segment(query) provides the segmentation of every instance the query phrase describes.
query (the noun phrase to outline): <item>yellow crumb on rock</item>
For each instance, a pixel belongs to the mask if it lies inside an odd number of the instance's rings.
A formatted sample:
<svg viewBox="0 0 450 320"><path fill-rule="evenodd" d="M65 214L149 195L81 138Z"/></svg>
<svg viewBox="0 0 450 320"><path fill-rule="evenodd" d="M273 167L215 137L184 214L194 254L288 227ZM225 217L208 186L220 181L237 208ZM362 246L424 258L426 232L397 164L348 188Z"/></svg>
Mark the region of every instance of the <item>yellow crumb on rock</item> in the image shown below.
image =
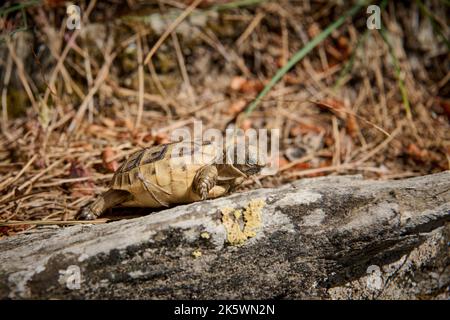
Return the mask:
<svg viewBox="0 0 450 320"><path fill-rule="evenodd" d="M202 232L200 235L200 237L204 239L208 239L210 238L210 234L207 232Z"/></svg>
<svg viewBox="0 0 450 320"><path fill-rule="evenodd" d="M232 245L241 245L249 238L255 237L258 229L261 227L262 222L261 215L261 211L265 204L264 200L260 199L255 199L248 203L243 212L240 210L227 207L221 209L222 215L222 220L227 232L227 241ZM241 216L243 220L240 220ZM241 226L243 223L243 229Z"/></svg>
<svg viewBox="0 0 450 320"><path fill-rule="evenodd" d="M240 218L242 214L241 210L234 210L233 214L235 218L235 219L239 219Z"/></svg>
<svg viewBox="0 0 450 320"><path fill-rule="evenodd" d="M221 209L222 215L222 222L226 229L227 233L227 240L230 244L234 245L238 245L243 243L247 238L243 233L240 227L239 222L235 220L235 215L236 217L235 210L232 208L226 207Z"/></svg>
<svg viewBox="0 0 450 320"><path fill-rule="evenodd" d="M245 210L244 215L244 233L248 238L256 236L256 231L260 228L262 223L261 214L262 209L266 203L261 199L257 199L249 202Z"/></svg>
<svg viewBox="0 0 450 320"><path fill-rule="evenodd" d="M198 257L202 256L202 252L201 251L197 249L198 250L193 251L192 254L194 257L195 258L200 258Z"/></svg>

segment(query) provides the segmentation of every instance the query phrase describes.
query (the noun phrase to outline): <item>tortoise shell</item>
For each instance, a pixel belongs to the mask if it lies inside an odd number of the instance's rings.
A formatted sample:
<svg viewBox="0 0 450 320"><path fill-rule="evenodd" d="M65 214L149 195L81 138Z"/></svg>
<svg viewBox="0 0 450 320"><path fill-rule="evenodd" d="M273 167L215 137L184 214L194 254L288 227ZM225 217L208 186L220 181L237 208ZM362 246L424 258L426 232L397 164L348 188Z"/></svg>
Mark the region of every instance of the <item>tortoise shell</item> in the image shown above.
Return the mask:
<svg viewBox="0 0 450 320"><path fill-rule="evenodd" d="M192 183L196 174L199 169L206 165L213 164L222 153L215 145L210 142L199 143L197 142L175 142L172 143L160 145L138 151L131 155L119 168L115 173L111 182L111 189L116 190L124 190L129 192L133 195L133 199L123 204L125 206L135 206L156 207L167 206L171 204L186 203L199 200L199 196L192 192Z"/></svg>

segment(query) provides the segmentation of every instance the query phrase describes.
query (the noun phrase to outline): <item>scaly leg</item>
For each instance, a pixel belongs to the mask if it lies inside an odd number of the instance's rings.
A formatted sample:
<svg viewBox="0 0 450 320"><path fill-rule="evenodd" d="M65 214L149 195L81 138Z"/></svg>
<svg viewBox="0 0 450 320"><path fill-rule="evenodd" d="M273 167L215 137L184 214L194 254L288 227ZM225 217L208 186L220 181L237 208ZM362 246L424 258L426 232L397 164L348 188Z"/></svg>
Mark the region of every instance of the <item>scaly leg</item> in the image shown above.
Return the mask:
<svg viewBox="0 0 450 320"><path fill-rule="evenodd" d="M230 189L226 186L216 185L209 191L208 195L208 199L213 199L224 195L228 193L228 189Z"/></svg>
<svg viewBox="0 0 450 320"><path fill-rule="evenodd" d="M114 190L110 189L101 195L89 206L83 208L77 218L81 220L93 220L97 218L103 214L106 210L129 200L131 200L132 196L129 192L122 190Z"/></svg>
<svg viewBox="0 0 450 320"><path fill-rule="evenodd" d="M220 182L218 181L216 185L210 190L208 194L208 198L214 198L228 194L233 193L236 189L244 180L244 178L240 177L238 178L224 182Z"/></svg>
<svg viewBox="0 0 450 320"><path fill-rule="evenodd" d="M230 187L228 191L229 193L233 193L237 188L238 187L243 183L245 179L243 177L239 177L235 179L234 180L230 185Z"/></svg>
<svg viewBox="0 0 450 320"><path fill-rule="evenodd" d="M216 185L218 175L218 171L215 165L208 165L201 168L197 173L194 179L192 186L194 192L200 196L202 200L208 199L208 194L211 189Z"/></svg>

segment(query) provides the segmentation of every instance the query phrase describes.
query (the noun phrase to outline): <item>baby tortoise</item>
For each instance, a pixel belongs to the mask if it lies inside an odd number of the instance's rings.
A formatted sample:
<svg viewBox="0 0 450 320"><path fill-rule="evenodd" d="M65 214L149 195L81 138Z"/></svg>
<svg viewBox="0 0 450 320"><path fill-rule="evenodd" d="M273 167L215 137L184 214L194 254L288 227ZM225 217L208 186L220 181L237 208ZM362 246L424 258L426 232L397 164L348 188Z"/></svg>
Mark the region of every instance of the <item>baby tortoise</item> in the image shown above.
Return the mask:
<svg viewBox="0 0 450 320"><path fill-rule="evenodd" d="M251 145L245 145L245 163L237 163L237 148L231 147L223 149L210 142L174 142L141 150L131 155L119 168L115 173L110 184L110 189L97 198L90 206L83 208L78 217L80 219L91 220L97 218L106 210L118 205L133 207L149 207L153 208L166 207L175 204L189 203L221 196L231 191L249 176L259 173L266 164L265 158L260 155L257 148Z"/></svg>

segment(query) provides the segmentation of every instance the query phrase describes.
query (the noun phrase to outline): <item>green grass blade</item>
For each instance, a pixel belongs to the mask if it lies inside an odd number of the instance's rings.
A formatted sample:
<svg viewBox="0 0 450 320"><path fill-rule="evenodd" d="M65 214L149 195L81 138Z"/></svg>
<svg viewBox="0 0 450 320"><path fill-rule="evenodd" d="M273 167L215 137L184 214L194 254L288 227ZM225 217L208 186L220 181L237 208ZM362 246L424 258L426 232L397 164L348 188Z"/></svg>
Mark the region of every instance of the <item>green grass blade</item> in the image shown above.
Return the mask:
<svg viewBox="0 0 450 320"><path fill-rule="evenodd" d="M40 4L40 0L33 0L29 1L13 5L9 7L5 8L0 8L0 18L7 18L8 14L15 12L20 10L22 14L22 18L23 26L21 26L13 30L8 33L4 32L4 30L1 30L0 35L0 43L4 42L6 38L11 37L16 33L19 32L28 30L28 26L26 14L26 8L27 8Z"/></svg>
<svg viewBox="0 0 450 320"><path fill-rule="evenodd" d="M25 8L26 8L40 4L40 1L38 0L30 0L32 1L27 1L22 3L16 4L6 8L0 8L0 16L3 16L15 11L21 10Z"/></svg>
<svg viewBox="0 0 450 320"><path fill-rule="evenodd" d="M253 111L260 103L261 101L279 80L295 65L304 57L314 48L320 43L324 40L335 30L343 24L348 17L352 16L358 12L366 3L366 1L358 1L352 8L345 13L338 19L330 25L323 31L309 42L290 59L284 67L280 68L270 81L264 88L256 98L247 108L245 112L244 117L248 117Z"/></svg>
<svg viewBox="0 0 450 320"><path fill-rule="evenodd" d="M249 6L258 4L269 1L267 0L237 0L239 1L234 1L229 3L225 3L212 6L209 10L218 10L216 11L224 10L233 9L244 6Z"/></svg>

